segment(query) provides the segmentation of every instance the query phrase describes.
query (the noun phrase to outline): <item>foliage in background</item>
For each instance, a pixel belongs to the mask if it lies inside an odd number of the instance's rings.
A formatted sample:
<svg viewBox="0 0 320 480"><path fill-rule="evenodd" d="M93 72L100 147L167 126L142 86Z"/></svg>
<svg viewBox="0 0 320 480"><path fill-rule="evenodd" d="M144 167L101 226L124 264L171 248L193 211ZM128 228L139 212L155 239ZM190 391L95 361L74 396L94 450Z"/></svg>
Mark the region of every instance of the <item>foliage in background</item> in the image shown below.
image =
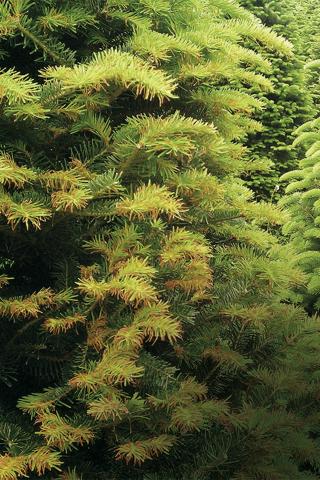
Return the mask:
<svg viewBox="0 0 320 480"><path fill-rule="evenodd" d="M284 175L280 181L289 184L286 189L286 197L280 201L284 205L288 205L291 214L291 218L284 228L284 232L291 240L294 246L300 254L302 260L298 261L308 274L308 283L305 290L300 291L300 300L304 302L310 311L319 309L320 305L318 298L319 292L317 277L318 273L316 260L312 258L312 252L318 251L317 232L318 224L317 213L317 192L318 186L317 173L319 157L319 118L305 123L294 132L295 138L292 146L299 154L300 161L296 168ZM297 37L300 55L306 62L305 66L307 86L311 94L316 111L318 111L320 100L319 78L320 38L318 30L320 19L320 1L316 0L312 2L301 0L295 4L296 21L299 31L299 36Z"/></svg>
<svg viewBox="0 0 320 480"><path fill-rule="evenodd" d="M299 9L297 17L300 35L300 48L302 57L306 63L305 67L306 71L307 86L311 94L317 111L319 110L320 102L320 85L319 81L320 67L319 61L320 57L320 37L319 33L320 11L320 0L315 0L312 2L305 0L300 0L299 5Z"/></svg>
<svg viewBox="0 0 320 480"><path fill-rule="evenodd" d="M285 214L277 207L252 201L252 194L237 177L263 167L261 160L247 159L239 140L262 126L252 118L261 103L251 89L269 91L272 82L263 74L271 70L269 62L258 52L244 47L249 41L290 56L290 46L232 0L101 0L31 2L27 0L8 0L0 4L0 27L3 58L0 74L1 113L0 122L0 200L1 314L0 480L15 480L26 475L31 479L195 480L302 479L318 478L300 471L307 463L319 470L320 447L312 438L319 426L317 409L319 386L319 321L289 303L291 287L302 284L306 278L294 265L294 252L280 246L268 228L285 220Z"/></svg>
<svg viewBox="0 0 320 480"><path fill-rule="evenodd" d="M272 163L266 172L257 172L244 177L247 185L254 190L257 198L278 200L284 191L279 181L280 176L296 167L301 154L298 148L293 149L291 144L294 140L293 131L312 117L314 113L311 94L306 84L304 65L308 35L301 32L301 23L306 24L310 13L299 2L287 0L245 0L241 3L260 18L264 24L268 26L291 41L294 46L295 55L289 59L284 57L280 52L270 52L267 57L273 65L272 77L274 91L260 96L266 106L256 118L265 126L261 132L249 135L247 142L251 156L255 159L260 158L269 159ZM313 10L313 3L308 2L309 8Z"/></svg>
<svg viewBox="0 0 320 480"><path fill-rule="evenodd" d="M297 137L294 145L302 145L306 152L304 157L299 164L299 168L288 173L283 176L283 180L290 184L286 187L286 195L281 202L290 210L290 218L284 228L284 234L288 236L294 247L298 253L296 263L300 265L305 271L308 279L306 287L300 293L300 298L306 305L309 310L319 310L320 306L319 296L320 292L320 192L319 184L320 158L320 119L316 119L307 123L298 129L297 133Z"/></svg>

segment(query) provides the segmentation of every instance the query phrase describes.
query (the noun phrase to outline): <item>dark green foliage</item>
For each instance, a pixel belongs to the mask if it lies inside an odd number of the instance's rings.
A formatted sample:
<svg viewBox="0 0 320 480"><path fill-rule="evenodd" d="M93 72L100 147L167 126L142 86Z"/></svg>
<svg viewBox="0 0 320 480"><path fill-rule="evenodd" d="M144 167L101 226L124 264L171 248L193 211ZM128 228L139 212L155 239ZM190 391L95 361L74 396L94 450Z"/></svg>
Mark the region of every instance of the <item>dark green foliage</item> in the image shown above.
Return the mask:
<svg viewBox="0 0 320 480"><path fill-rule="evenodd" d="M297 256L296 263L300 265L305 271L307 275L307 281L306 288L300 291L300 300L305 303L309 311L319 310L320 306L319 297L320 290L319 273L319 251L320 247L319 240L320 236L319 209L320 203L319 174L319 160L320 156L319 143L320 138L319 129L320 121L317 119L307 123L298 129L297 134L297 138L294 144L302 146L306 152L305 157L299 162L299 168L290 172L283 176L283 180L290 184L286 188L287 195L282 199L282 204L288 207L290 214L290 218L284 228L284 234L288 236L297 252Z"/></svg>
<svg viewBox="0 0 320 480"><path fill-rule="evenodd" d="M299 8L301 13L297 18L299 23L301 50L302 57L306 63L305 67L306 71L308 89L312 95L313 101L318 112L319 108L320 100L319 75L320 42L319 30L320 12L320 4L319 0L315 0L311 2L305 0L301 0Z"/></svg>
<svg viewBox="0 0 320 480"><path fill-rule="evenodd" d="M272 80L274 85L274 90L263 97L265 108L257 117L264 127L263 131L249 136L247 143L251 154L254 159L265 158L273 163L265 172L255 173L245 177L246 182L254 191L258 198L278 200L284 191L278 179L282 174L295 168L301 155L301 150L291 148L294 140L293 131L312 117L314 113L311 94L306 84L307 79L304 68L305 43L309 37L301 35L300 23L308 22L308 16L314 16L300 6L301 12L297 3L284 0L271 1L267 0L243 0L243 5L247 7L267 25L291 41L294 46L295 56L289 59L285 58L277 52L268 54L267 58L272 62L273 68ZM306 2L310 5L309 9L313 10L313 4Z"/></svg>

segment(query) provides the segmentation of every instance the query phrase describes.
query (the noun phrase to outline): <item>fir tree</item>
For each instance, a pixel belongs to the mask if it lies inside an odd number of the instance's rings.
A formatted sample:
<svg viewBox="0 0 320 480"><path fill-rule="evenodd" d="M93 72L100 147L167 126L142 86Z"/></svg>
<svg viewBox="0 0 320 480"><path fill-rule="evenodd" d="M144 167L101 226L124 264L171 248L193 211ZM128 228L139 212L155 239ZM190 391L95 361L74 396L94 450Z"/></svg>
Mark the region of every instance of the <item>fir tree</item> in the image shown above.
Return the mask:
<svg viewBox="0 0 320 480"><path fill-rule="evenodd" d="M282 200L282 204L286 206L290 212L290 218L284 228L284 234L289 237L298 254L296 263L301 265L307 276L307 281L306 288L300 292L300 300L304 301L310 310L314 309L318 310L320 306L319 299L320 286L319 279L319 240L320 236L319 219L320 192L318 179L319 161L320 156L319 143L320 138L319 127L320 123L319 118L308 122L297 130L297 136L294 145L301 145L306 149L305 157L300 161L299 168L284 175L282 179L288 183L286 190L287 195Z"/></svg>
<svg viewBox="0 0 320 480"><path fill-rule="evenodd" d="M313 101L318 112L320 102L319 79L320 37L319 38L318 28L320 16L320 4L319 0L315 0L311 3L305 0L301 0L299 3L298 16L297 16L300 33L301 52L306 63L305 66L308 88L312 95Z"/></svg>
<svg viewBox="0 0 320 480"><path fill-rule="evenodd" d="M317 423L315 403L318 393L319 322L289 303L291 287L303 284L305 277L295 265L292 252L279 246L267 227L281 223L286 217L280 208L252 201L252 194L237 177L261 167L261 162L247 159L238 140L262 126L252 116L262 103L250 89L272 89L271 80L263 74L271 67L261 53L246 47L248 40L290 56L292 47L232 0L126 0L59 2L54 0L32 3L28 0L7 0L1 4L0 28L3 57L0 75L1 109L1 154L0 158L1 208L1 341L0 480L15 480L21 477L68 480L93 479L169 479L220 480L317 478L300 470L305 462L319 468L319 447L311 437Z"/></svg>
<svg viewBox="0 0 320 480"><path fill-rule="evenodd" d="M256 172L244 177L248 186L253 189L257 198L275 201L279 199L283 193L283 187L279 180L280 176L296 167L303 152L297 148L293 149L292 144L294 140L294 130L314 117L313 100L307 84L309 76L306 72L304 65L306 58L306 47L309 43L310 36L306 31L306 26L315 15L306 10L306 5L309 5L308 10L314 10L314 5L307 2L303 6L303 1L289 0L272 1L266 0L245 0L241 3L248 8L273 30L289 39L293 43L295 55L290 58L284 58L283 54L277 51L268 53L267 58L272 62L272 79L274 87L273 91L261 94L266 107L258 114L257 118L264 126L262 131L249 135L247 142L252 158L265 158L271 163L266 172Z"/></svg>

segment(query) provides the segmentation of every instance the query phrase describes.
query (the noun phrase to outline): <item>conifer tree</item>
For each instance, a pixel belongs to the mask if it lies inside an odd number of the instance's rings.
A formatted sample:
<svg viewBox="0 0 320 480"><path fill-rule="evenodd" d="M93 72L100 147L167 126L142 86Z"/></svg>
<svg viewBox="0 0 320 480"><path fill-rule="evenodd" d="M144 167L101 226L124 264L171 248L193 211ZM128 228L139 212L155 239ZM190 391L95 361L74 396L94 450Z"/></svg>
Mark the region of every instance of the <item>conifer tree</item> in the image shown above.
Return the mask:
<svg viewBox="0 0 320 480"><path fill-rule="evenodd" d="M304 275L294 266L293 252L278 245L268 228L285 220L282 209L252 200L252 194L237 177L261 167L261 162L246 158L239 139L262 126L252 117L262 100L251 94L251 88L269 90L273 86L265 74L271 66L261 53L246 47L248 40L290 56L292 46L263 25L233 0L79 0L75 2L7 0L0 5L2 64L0 74L1 114L0 196L1 220L1 270L0 435L1 441L0 480L32 479L195 480L303 479L315 477L301 470L306 463L319 468L319 447L312 437L317 425L316 400L318 394L319 320L306 317L303 310L290 304L290 288L304 283Z"/></svg>
<svg viewBox="0 0 320 480"><path fill-rule="evenodd" d="M306 45L310 44L310 36L306 31L306 24L310 23L310 18L314 18L308 10L314 10L314 3L293 0L278 0L274 1L264 0L245 0L241 3L260 18L263 23L290 40L294 46L295 55L288 59L279 51L269 52L266 57L270 60L273 66L272 73L273 91L260 93L265 105L264 109L258 114L257 119L264 125L262 131L249 135L247 142L252 158L264 158L270 162L269 168L263 172L256 172L244 177L248 186L255 192L256 198L277 201L283 193L283 186L279 180L281 175L295 168L303 153L298 148L292 149L294 138L293 131L314 116L314 110L311 93L307 85L309 76L304 67L306 58L311 58L306 53Z"/></svg>
<svg viewBox="0 0 320 480"><path fill-rule="evenodd" d="M283 176L283 180L288 183L286 190L287 195L282 200L282 204L286 206L290 212L290 218L284 228L284 234L288 236L299 255L298 255L296 263L301 265L307 275L307 281L306 288L301 291L300 295L300 299L305 302L309 309L311 310L320 308L319 296L320 291L319 272L319 240L320 236L319 219L320 192L319 185L318 176L320 152L319 148L320 134L319 130L320 122L318 118L305 124L297 130L297 137L295 141L294 146L302 145L305 150L305 157L301 160L297 169L287 173Z"/></svg>
<svg viewBox="0 0 320 480"><path fill-rule="evenodd" d="M318 27L320 19L320 4L319 0L315 0L311 3L305 0L300 0L297 19L300 33L301 53L305 62L305 66L308 88L312 96L317 111L318 112L320 100L319 77L319 71L320 65L319 61L320 55L320 35L319 37Z"/></svg>

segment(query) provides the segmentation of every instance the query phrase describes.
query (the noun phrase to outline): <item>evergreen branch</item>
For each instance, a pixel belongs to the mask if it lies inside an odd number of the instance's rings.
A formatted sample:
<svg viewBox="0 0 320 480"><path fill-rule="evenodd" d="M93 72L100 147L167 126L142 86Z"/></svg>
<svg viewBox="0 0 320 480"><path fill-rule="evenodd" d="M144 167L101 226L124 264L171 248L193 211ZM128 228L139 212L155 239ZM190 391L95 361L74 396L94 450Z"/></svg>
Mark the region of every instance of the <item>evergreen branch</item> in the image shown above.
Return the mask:
<svg viewBox="0 0 320 480"><path fill-rule="evenodd" d="M31 41L35 46L41 50L55 62L59 65L63 65L65 62L59 55L42 40L35 34L32 31L25 27L20 23L19 24L18 22L17 27L23 37Z"/></svg>
<svg viewBox="0 0 320 480"><path fill-rule="evenodd" d="M89 63L76 65L74 68L60 67L49 67L41 73L44 78L61 82L63 89L72 92L89 88L96 90L102 87L107 88L110 84L121 85L126 89L130 88L138 95L142 94L144 98L150 100L157 97L161 104L164 99L174 98L175 83L165 73L155 69L149 64L134 56L128 53L110 49L103 52L96 53L93 58Z"/></svg>

